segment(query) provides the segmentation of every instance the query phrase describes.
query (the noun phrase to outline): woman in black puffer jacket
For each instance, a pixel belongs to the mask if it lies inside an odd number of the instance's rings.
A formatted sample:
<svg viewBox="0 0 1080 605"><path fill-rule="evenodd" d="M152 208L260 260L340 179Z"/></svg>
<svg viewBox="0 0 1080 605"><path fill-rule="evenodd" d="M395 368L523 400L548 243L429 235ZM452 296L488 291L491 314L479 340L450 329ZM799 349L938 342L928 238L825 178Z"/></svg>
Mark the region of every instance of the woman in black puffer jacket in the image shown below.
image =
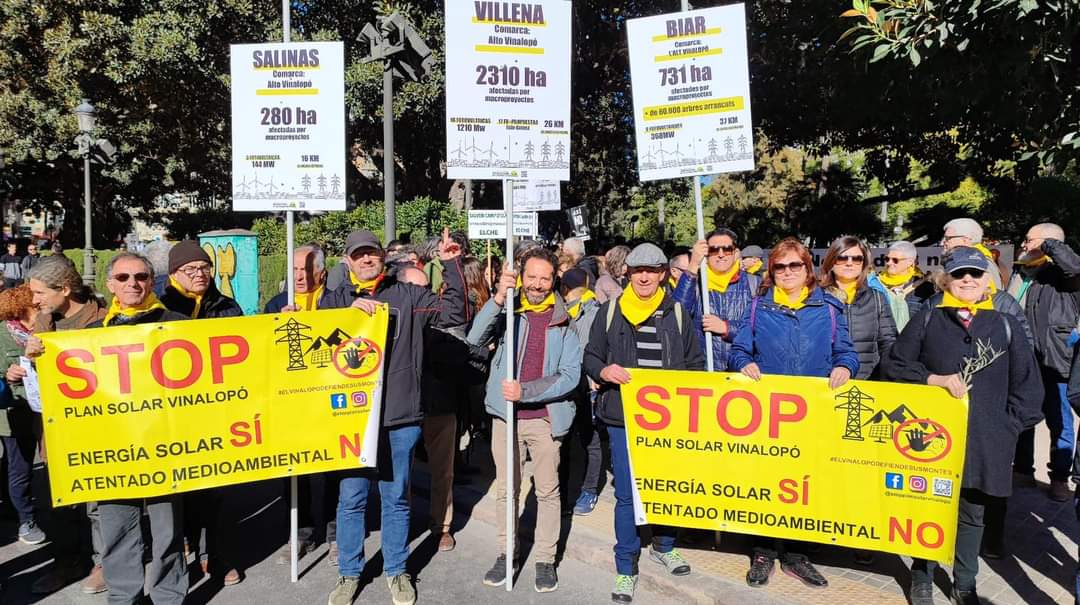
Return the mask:
<svg viewBox="0 0 1080 605"><path fill-rule="evenodd" d="M846 304L845 310L850 336L859 358L859 370L854 379L876 379L879 375L878 365L888 354L898 334L890 308L887 296L875 278L871 278L871 259L869 247L857 237L844 236L838 239L830 246L822 263L820 284L831 294Z"/></svg>

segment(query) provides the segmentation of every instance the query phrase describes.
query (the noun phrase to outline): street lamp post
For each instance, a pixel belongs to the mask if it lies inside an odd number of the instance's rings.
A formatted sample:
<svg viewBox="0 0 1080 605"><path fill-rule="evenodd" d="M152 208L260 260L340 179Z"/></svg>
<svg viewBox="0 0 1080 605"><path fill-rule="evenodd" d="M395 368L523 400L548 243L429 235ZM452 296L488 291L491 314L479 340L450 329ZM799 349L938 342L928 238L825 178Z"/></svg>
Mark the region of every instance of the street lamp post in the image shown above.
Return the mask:
<svg viewBox="0 0 1080 605"><path fill-rule="evenodd" d="M83 156L84 162L84 234L85 240L83 266L83 280L85 284L93 286L96 280L95 271L94 252L92 244L91 209L90 170L90 154L93 144L92 131L95 125L96 117L94 107L90 104L88 99L82 99L81 104L74 109L80 132L78 139L80 152Z"/></svg>

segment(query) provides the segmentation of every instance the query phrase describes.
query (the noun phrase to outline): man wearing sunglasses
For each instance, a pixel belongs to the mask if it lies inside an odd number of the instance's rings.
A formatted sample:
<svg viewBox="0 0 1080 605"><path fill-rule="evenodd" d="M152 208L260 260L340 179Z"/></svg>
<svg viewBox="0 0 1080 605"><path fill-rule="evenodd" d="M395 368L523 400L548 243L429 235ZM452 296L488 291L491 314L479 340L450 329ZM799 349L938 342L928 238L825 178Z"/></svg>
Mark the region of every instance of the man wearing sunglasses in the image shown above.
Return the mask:
<svg viewBox="0 0 1080 605"><path fill-rule="evenodd" d="M428 328L450 328L465 325L470 320L461 257L462 250L445 229L437 252L443 266L443 284L440 295L430 289L406 283L385 272L385 253L377 237L368 230L353 231L346 239L345 260L350 272L341 286L324 294L318 305L320 309L355 308L370 314L381 304L389 305L391 327L385 349L390 352L384 363L384 384L382 408L382 428L379 439L378 468L344 472L340 484L336 523L339 578L328 599L329 605L350 605L360 587L359 578L364 568L365 519L368 495L378 489L381 499L381 549L387 584L395 605L407 605L416 601L416 592L406 568L409 551L410 510L409 484L414 450L421 436L421 423L424 417L421 405L421 376L424 366L426 332Z"/></svg>
<svg viewBox="0 0 1080 605"><path fill-rule="evenodd" d="M243 312L235 300L222 294L215 284L212 260L196 240L182 240L170 249L168 257L169 280L161 300L167 309L191 319L202 319L243 316ZM194 553L203 574L219 576L226 587L238 584L242 578L239 571L227 562L228 556L223 553L232 552L225 540L228 535L222 512L225 488L213 488L184 493L184 533L189 550Z"/></svg>
<svg viewBox="0 0 1080 605"><path fill-rule="evenodd" d="M1045 392L1043 411L1051 434L1049 472L1051 481L1050 496L1054 501L1067 501L1071 495L1068 486L1075 440L1073 414L1065 394L1073 359L1073 348L1068 341L1080 318L1080 257L1064 242L1065 234L1059 225L1044 222L1030 228L1021 246L1022 253L1007 290L1020 302L1034 335L1035 354L1042 373ZM1023 474L1024 484L1033 485L1034 461L1034 432L1028 430L1019 437L1013 471Z"/></svg>
<svg viewBox="0 0 1080 605"><path fill-rule="evenodd" d="M713 371L726 371L731 344L734 338L733 326L748 312L753 298L760 285L760 277L750 274L743 268L736 234L728 229L720 228L708 234L705 240L698 241L692 249L689 265L679 281L674 293L674 299L686 308L698 333L700 345L704 351L708 345L707 333L712 335ZM702 314L700 276L702 259L707 260L706 275L709 292L709 314Z"/></svg>
<svg viewBox="0 0 1080 605"><path fill-rule="evenodd" d="M102 541L102 565L111 603L138 603L142 598L144 585L149 585L149 596L155 605L182 605L189 585L183 546L180 496L173 495L146 499L101 501L98 506ZM185 320L186 316L167 310L153 292L154 271L150 261L142 255L128 252L115 255L108 265L106 286L114 297L103 320L90 324L91 328ZM152 542L152 562L144 568L143 545L140 521L144 507L148 515Z"/></svg>

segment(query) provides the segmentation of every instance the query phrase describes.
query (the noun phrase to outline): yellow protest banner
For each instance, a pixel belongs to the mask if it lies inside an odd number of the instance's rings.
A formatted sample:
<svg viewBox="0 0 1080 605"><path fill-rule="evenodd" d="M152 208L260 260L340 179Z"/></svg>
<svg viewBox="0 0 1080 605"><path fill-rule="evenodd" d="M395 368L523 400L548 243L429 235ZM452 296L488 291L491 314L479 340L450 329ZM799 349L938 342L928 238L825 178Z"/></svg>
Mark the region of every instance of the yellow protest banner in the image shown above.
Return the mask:
<svg viewBox="0 0 1080 605"><path fill-rule="evenodd" d="M952 562L967 431L967 401L951 398L943 388L855 380L832 392L824 378L767 376L757 383L739 374L633 369L631 382L621 389L634 486L636 523L652 523L802 540Z"/></svg>
<svg viewBox="0 0 1080 605"><path fill-rule="evenodd" d="M37 362L42 400L48 468L54 505L123 498L142 498L279 477L376 465L384 357L389 312L383 304L374 315L350 309L126 326L44 334L45 353Z"/></svg>

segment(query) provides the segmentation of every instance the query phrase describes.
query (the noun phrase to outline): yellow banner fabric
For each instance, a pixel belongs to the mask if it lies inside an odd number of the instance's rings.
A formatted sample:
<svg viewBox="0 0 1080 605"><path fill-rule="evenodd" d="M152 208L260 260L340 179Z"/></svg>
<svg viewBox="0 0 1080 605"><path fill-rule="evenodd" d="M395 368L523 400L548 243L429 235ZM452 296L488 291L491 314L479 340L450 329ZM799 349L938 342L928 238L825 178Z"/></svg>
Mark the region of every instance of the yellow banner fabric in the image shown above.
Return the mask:
<svg viewBox="0 0 1080 605"><path fill-rule="evenodd" d="M955 400L942 388L881 382L852 381L833 392L823 378L767 376L757 383L739 374L633 369L631 382L621 388L635 492L635 516L638 524L661 524L802 540L912 556L952 563L967 430L967 400Z"/></svg>
<svg viewBox="0 0 1080 605"><path fill-rule="evenodd" d="M382 305L374 315L351 309L138 325L42 334L46 352L38 361L48 467L54 506L97 500L142 498L287 476L375 465L382 394L384 355L389 313Z"/></svg>

